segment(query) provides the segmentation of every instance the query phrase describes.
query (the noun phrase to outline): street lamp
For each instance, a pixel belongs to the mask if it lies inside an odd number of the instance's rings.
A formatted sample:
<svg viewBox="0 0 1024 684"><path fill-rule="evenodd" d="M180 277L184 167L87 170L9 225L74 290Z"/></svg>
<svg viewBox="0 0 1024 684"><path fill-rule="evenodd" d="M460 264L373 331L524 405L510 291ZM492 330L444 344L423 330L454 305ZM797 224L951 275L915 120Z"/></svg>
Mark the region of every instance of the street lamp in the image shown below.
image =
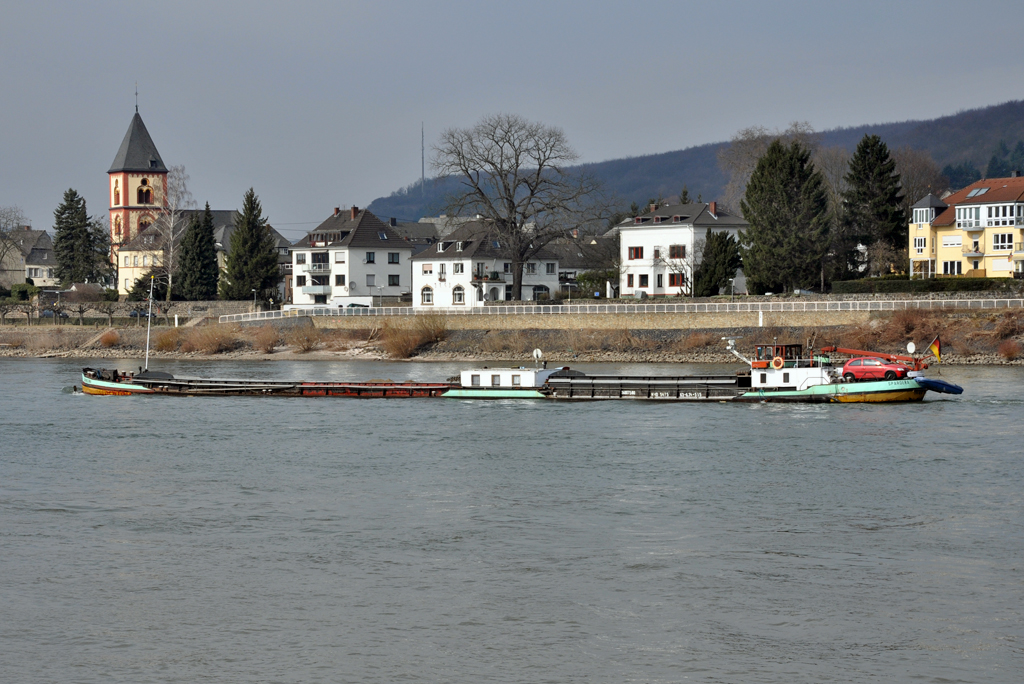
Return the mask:
<svg viewBox="0 0 1024 684"><path fill-rule="evenodd" d="M734 279L729 279L731 292L731 301L734 301L734 283L735 279L733 278Z"/></svg>
<svg viewBox="0 0 1024 684"><path fill-rule="evenodd" d="M256 308L256 289L252 289L253 294L253 298L254 304L253 311L255 314Z"/></svg>

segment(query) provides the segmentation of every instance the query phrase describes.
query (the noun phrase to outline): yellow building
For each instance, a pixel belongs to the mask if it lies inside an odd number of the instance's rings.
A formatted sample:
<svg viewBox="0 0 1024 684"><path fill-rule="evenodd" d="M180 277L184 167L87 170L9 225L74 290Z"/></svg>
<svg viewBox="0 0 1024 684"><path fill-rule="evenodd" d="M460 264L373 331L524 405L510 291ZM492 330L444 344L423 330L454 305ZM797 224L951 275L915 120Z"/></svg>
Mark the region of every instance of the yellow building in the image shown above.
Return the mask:
<svg viewBox="0 0 1024 684"><path fill-rule="evenodd" d="M163 236L157 226L148 226L136 237L121 245L117 253L118 265L118 288L119 295L127 295L134 286L137 280L141 279L162 265L164 256L164 241Z"/></svg>
<svg viewBox="0 0 1024 684"><path fill-rule="evenodd" d="M1024 239L1021 234L1024 223L1024 177L1009 177L979 181L941 200L930 194L914 205L908 240L911 277L959 276L982 277L1024 277Z"/></svg>

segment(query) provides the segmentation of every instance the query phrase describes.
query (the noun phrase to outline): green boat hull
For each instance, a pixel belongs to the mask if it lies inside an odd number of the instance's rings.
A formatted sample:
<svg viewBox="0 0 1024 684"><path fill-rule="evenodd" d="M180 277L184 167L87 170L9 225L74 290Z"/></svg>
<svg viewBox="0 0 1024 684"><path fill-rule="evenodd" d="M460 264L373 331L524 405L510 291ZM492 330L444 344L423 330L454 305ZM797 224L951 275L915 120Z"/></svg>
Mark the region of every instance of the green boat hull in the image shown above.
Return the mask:
<svg viewBox="0 0 1024 684"><path fill-rule="evenodd" d="M755 402L797 402L820 403L878 403L922 400L927 390L911 378L889 381L871 381L848 383L837 383L813 386L803 390L757 390L749 391L737 397L736 401Z"/></svg>

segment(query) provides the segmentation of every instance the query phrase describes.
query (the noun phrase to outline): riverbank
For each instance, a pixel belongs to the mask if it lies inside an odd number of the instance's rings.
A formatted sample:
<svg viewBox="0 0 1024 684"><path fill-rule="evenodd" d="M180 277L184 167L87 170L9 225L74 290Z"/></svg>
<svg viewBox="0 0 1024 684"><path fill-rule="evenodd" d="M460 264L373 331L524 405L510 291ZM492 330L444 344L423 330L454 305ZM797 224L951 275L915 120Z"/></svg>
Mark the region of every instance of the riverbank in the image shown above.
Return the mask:
<svg viewBox="0 0 1024 684"><path fill-rule="evenodd" d="M333 329L313 325L306 319L288 327L213 325L192 328L154 327L150 336L150 357L169 359L230 359L259 361L298 360L409 360L435 362L488 360L518 363L532 362L533 349L541 349L546 360L557 363L588 362L627 363L731 363L736 358L724 351L723 337L736 337L741 351L763 342L799 343L817 348L832 345L890 353L905 353L906 343L912 341L923 351L938 334L943 343L943 363L954 365L1024 365L1024 312L993 313L902 311L891 314L874 315L855 325L778 326L689 329L624 328L620 329L451 329L444 316L390 321L368 329ZM119 328L64 326L5 326L0 329L0 357L47 358L144 358L146 345L146 329L137 327Z"/></svg>

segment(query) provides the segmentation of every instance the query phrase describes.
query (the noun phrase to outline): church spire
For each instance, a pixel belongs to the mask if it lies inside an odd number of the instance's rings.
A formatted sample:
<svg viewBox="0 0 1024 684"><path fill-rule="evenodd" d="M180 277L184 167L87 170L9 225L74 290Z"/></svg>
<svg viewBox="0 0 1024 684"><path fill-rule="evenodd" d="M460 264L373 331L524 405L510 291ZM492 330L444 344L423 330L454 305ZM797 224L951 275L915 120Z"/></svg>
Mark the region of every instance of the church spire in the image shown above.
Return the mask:
<svg viewBox="0 0 1024 684"><path fill-rule="evenodd" d="M125 171L132 172L166 173L167 169L137 110L108 173Z"/></svg>

